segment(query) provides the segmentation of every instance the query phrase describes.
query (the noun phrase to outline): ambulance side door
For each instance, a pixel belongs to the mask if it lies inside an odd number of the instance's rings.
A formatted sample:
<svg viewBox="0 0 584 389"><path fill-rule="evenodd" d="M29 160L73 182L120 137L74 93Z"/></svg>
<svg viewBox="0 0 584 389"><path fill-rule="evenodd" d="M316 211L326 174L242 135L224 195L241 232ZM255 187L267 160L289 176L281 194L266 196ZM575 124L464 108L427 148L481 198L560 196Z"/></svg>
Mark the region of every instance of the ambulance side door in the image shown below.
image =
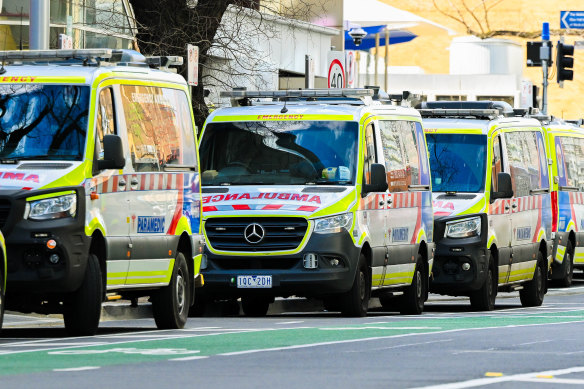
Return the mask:
<svg viewBox="0 0 584 389"><path fill-rule="evenodd" d="M511 251L511 199L496 199L490 203L489 222L489 230L493 230L497 240L498 258L498 283L503 284L507 283L510 269ZM503 146L501 139L501 134L492 136L491 156L492 156L490 169L491 181L491 193L498 191L498 173L504 172L508 172L508 168L505 165Z"/></svg>
<svg viewBox="0 0 584 389"><path fill-rule="evenodd" d="M419 190L420 179L419 168L419 150L417 146L414 122L403 120L380 120L381 137L388 181L388 197L386 209L386 229L388 248L388 260L383 285L390 286L410 283L415 269L415 257L414 253L416 228L420 216L422 196Z"/></svg>
<svg viewBox="0 0 584 389"><path fill-rule="evenodd" d="M370 239L372 251L372 286L376 287L380 286L383 278L386 251L385 230L386 217L385 212L385 192L368 192L362 199L363 208L361 212L363 222L366 226ZM371 122L365 126L363 178L363 184L371 184L370 166L375 163L378 163L378 138L374 124Z"/></svg>
<svg viewBox="0 0 584 389"><path fill-rule="evenodd" d="M127 193L127 175L131 170L131 165L126 157L126 166L121 170L110 169L98 171L95 162L92 183L92 188L98 198L89 201L88 211L91 213L89 221L96 219L104 225L105 233L107 260L107 288L114 288L125 283L131 255L131 246L129 236L130 222L129 199ZM98 104L96 118L95 161L103 160L103 135L114 134L120 136L124 144L124 132L120 123L120 113L117 108L115 86L108 86L98 90Z"/></svg>

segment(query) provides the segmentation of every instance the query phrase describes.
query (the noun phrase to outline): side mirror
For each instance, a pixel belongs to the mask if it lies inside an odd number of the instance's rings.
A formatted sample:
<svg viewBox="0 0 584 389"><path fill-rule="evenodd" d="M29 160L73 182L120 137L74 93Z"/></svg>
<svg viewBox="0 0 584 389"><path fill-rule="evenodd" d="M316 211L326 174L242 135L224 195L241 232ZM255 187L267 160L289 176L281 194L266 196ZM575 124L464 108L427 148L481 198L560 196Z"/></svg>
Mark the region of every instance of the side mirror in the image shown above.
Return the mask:
<svg viewBox="0 0 584 389"><path fill-rule="evenodd" d="M503 198L509 198L513 197L512 183L510 174L506 172L499 172L497 177L498 187L499 191L491 193L491 200Z"/></svg>
<svg viewBox="0 0 584 389"><path fill-rule="evenodd" d="M364 184L362 192L364 194L372 192L385 192L388 187L385 167L384 165L375 163L370 166L370 184Z"/></svg>
<svg viewBox="0 0 584 389"><path fill-rule="evenodd" d="M121 139L118 135L109 134L104 136L103 140L104 156L104 160L97 160L97 166L99 170L112 169L122 169L125 165L125 161L123 147Z"/></svg>

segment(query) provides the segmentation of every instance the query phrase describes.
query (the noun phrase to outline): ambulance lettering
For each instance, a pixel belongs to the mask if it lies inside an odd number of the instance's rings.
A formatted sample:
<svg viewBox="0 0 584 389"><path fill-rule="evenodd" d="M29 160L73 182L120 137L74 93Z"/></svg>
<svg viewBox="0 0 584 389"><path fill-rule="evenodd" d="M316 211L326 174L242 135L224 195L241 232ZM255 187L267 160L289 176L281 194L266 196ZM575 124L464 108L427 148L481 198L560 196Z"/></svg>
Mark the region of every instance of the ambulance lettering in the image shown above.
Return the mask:
<svg viewBox="0 0 584 389"><path fill-rule="evenodd" d="M408 234L409 230L406 226L401 228L396 228L392 230L392 241L394 242L407 241L408 239Z"/></svg>
<svg viewBox="0 0 584 389"><path fill-rule="evenodd" d="M138 224L137 233L164 233L165 217L151 216L138 216Z"/></svg>
<svg viewBox="0 0 584 389"><path fill-rule="evenodd" d="M0 179L11 180L23 181L39 183L39 176L35 174L31 174L27 175L23 173L22 173L0 172Z"/></svg>
<svg viewBox="0 0 584 389"><path fill-rule="evenodd" d="M321 199L319 195L314 195L311 197L305 194L302 195L289 193L281 193L274 192L270 193L245 193L237 194L217 195L203 196L202 200L203 204L206 204L214 202L233 201L240 200L255 200L262 199L271 200L276 199L288 201L305 202L321 204Z"/></svg>

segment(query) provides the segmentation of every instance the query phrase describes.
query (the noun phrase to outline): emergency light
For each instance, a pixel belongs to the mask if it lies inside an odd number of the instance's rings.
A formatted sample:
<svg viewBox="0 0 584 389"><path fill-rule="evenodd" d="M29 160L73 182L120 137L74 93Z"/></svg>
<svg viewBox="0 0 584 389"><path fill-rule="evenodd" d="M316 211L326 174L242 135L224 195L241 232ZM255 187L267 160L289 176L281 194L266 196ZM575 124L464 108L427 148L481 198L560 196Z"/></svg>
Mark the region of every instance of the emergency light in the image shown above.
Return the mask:
<svg viewBox="0 0 584 389"><path fill-rule="evenodd" d="M265 98L307 98L330 97L358 98L365 97L373 97L374 91L370 89L356 88L340 88L338 89L310 89L288 90L256 91L249 91L242 89L234 89L231 91L224 91L220 92L220 97L236 99Z"/></svg>

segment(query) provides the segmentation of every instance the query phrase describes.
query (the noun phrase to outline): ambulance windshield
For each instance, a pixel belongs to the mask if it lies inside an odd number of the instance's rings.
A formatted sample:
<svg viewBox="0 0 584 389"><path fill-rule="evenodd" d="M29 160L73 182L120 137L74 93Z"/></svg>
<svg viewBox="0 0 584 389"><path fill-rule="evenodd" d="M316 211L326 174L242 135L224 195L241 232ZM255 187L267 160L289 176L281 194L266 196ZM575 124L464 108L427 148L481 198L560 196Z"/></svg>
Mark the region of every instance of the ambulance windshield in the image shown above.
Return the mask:
<svg viewBox="0 0 584 389"><path fill-rule="evenodd" d="M84 150L88 121L90 87L86 86L70 85L21 84L0 85L0 160L82 160Z"/></svg>
<svg viewBox="0 0 584 389"><path fill-rule="evenodd" d="M358 122L324 121L267 121L263 122L235 122L211 123L207 125L200 147L202 185L243 185L254 184L277 185L352 185L355 181L358 141Z"/></svg>
<svg viewBox="0 0 584 389"><path fill-rule="evenodd" d="M466 134L426 134L427 142L429 152L432 182L432 191L437 192L468 192L475 193L482 192L484 188L485 176L486 150L487 139L486 135Z"/></svg>

